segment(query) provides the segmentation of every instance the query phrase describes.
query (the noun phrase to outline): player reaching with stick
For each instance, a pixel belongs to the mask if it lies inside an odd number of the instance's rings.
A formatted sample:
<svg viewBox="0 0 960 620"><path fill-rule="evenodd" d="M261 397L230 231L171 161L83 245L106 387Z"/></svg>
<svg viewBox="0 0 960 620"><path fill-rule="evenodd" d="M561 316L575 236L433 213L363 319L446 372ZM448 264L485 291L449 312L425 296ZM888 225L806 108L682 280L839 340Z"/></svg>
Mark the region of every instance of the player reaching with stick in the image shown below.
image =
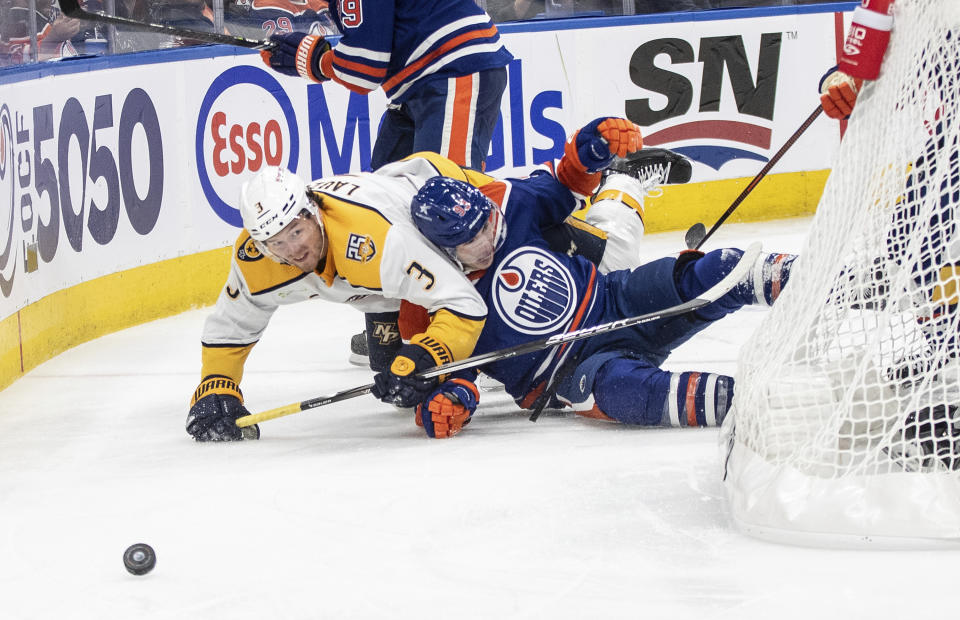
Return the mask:
<svg viewBox="0 0 960 620"><path fill-rule="evenodd" d="M693 299L728 275L744 254L733 248L705 253L692 251L604 275L588 260L551 251L541 232L546 223L563 220L578 204L569 187L587 187L599 181L599 173L613 158L596 129L610 119L598 119L580 130L568 143L556 177L541 171L526 178L475 184L445 176L430 179L418 192L410 208L416 226L466 272L488 305L487 320L474 352L479 355L548 336L659 310ZM549 386L556 386L556 404L570 405L578 414L630 424L680 426L714 426L721 423L730 406L734 384L733 377L704 372L669 372L659 368L671 351L716 320L748 304L771 305L787 282L795 255L761 254L749 277L717 301L694 312L604 334L551 349L489 363L478 370L501 382L522 408L531 408ZM438 386L417 409L417 421L431 437L450 437L471 419L480 395L473 383L477 370L467 370Z"/></svg>
<svg viewBox="0 0 960 620"><path fill-rule="evenodd" d="M367 313L368 323L377 340L370 356L378 371L376 396L400 407L416 406L435 386L435 381L421 382L413 376L422 369L470 355L488 311L476 291L459 269L417 231L410 220L410 203L427 179L446 173L479 186L494 181L492 177L459 166L434 154L422 154L386 166L373 173L335 176L306 185L290 172L275 168L264 170L243 187L240 208L246 228L237 239L228 279L213 313L206 322L202 339L202 380L195 393L187 420L187 431L199 441L236 440L260 436L255 426L241 431L233 421L247 414L239 387L246 359L278 306L314 298L349 303ZM616 174L607 184L618 199L601 199L595 205L597 219L612 222L623 219L621 229L643 232L638 208L642 206L644 184L638 179ZM640 147L639 129L621 118L594 126L595 138L605 153L629 154ZM582 237L576 237L599 263L615 264L630 258L626 246L636 245L623 235ZM401 344L396 319L401 300L427 308L432 317L405 344ZM656 150L626 164L627 168L644 162L668 178L677 156L666 151ZM601 173L591 174L585 186L580 175L569 174L569 161L561 160L557 174L587 194L595 188ZM581 203L566 189L569 205ZM559 222L544 222L554 229Z"/></svg>

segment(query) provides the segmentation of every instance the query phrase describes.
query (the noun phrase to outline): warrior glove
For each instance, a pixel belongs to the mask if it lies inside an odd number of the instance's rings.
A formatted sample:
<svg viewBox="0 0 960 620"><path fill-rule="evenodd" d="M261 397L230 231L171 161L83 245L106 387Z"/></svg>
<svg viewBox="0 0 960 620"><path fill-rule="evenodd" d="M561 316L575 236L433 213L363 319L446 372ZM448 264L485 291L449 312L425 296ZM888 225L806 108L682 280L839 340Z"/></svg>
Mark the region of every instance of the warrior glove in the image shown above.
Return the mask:
<svg viewBox="0 0 960 620"><path fill-rule="evenodd" d="M370 392L382 402L404 408L414 407L425 400L438 383L437 378L421 379L417 374L450 359L437 359L429 345L437 341L422 334L413 338L409 344L404 344L398 351L389 369L378 373L374 378L374 386Z"/></svg>
<svg viewBox="0 0 960 620"><path fill-rule="evenodd" d="M331 49L331 45L320 35L310 35L300 32L292 32L283 34L275 34L270 37L270 41L274 44L274 48L261 51L261 56L266 64L278 72L292 76L300 76L315 82L326 82L329 78L322 73L320 63L323 55Z"/></svg>
<svg viewBox="0 0 960 620"><path fill-rule="evenodd" d="M211 376L204 379L195 391L186 422L186 430L197 441L234 441L259 439L260 435L259 427L255 425L241 428L234 422L239 418L250 414L243 405L242 395L236 383L231 379L221 376Z"/></svg>

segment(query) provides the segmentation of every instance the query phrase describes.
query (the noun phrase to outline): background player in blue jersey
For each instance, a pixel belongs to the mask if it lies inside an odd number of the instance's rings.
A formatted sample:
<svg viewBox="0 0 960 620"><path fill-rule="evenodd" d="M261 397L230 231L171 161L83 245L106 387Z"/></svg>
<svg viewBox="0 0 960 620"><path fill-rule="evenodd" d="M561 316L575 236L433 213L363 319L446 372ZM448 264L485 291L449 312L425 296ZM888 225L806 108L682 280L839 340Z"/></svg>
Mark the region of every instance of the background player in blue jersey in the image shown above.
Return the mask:
<svg viewBox="0 0 960 620"><path fill-rule="evenodd" d="M482 170L496 123L507 78L505 66L513 57L500 42L498 30L488 15L472 0L334 0L329 3L330 14L343 37L334 49L321 35L296 32L270 36L279 46L271 52L263 52L265 61L276 71L290 75L298 75L317 82L333 81L363 95L381 86L390 101L377 133L370 164L372 170L417 152L435 152L466 168ZM367 317L367 330L354 336L351 343L351 362L367 364L367 352L377 345L369 326L390 317ZM371 368L379 370L375 361L370 358Z"/></svg>
<svg viewBox="0 0 960 620"><path fill-rule="evenodd" d="M388 2L368 0L336 0L329 3L330 14L343 36L335 49L320 36L301 33L275 34L270 39L279 46L263 56L276 71L320 82L332 80L363 95L381 86L390 101L380 126L370 162L373 169L419 151L436 152L467 168L482 169L499 112L501 96L506 84L506 64L513 58L500 41L498 31L488 15L471 0L395 0Z"/></svg>
<svg viewBox="0 0 960 620"><path fill-rule="evenodd" d="M602 274L587 259L550 251L541 230L552 221L562 221L578 204L570 189L547 172L538 172L527 178L493 182L477 187L454 178L436 177L423 184L410 210L417 228L466 271L487 304L489 314L473 354L489 352L544 337L663 309L697 297L729 273L744 254L738 249L723 249L707 253L693 252L659 259L634 269ZM559 347L488 364L478 369L502 383L522 407L531 408L556 375L556 404L566 404L582 415L640 425L718 426L729 408L733 394L734 378L707 372L670 372L658 368L672 350L714 321L748 304L772 304L787 281L795 255L762 254L749 277L719 300L694 312L605 334ZM470 418L480 396L472 382L477 372L467 370L433 389L418 408L417 420L430 436L445 437L455 434ZM567 146L565 155L586 171L597 172L613 159L596 128L601 118L576 133Z"/></svg>

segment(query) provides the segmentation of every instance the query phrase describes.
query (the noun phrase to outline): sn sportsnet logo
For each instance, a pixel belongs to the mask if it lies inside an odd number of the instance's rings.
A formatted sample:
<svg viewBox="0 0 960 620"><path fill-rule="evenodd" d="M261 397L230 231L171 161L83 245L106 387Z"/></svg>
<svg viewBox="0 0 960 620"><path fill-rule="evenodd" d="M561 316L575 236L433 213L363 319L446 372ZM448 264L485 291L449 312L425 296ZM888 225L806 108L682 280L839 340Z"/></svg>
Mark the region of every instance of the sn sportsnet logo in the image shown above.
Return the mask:
<svg viewBox="0 0 960 620"><path fill-rule="evenodd" d="M493 305L501 319L515 330L525 334L538 335L552 333L565 328L574 314L577 304L577 297L573 278L567 269L555 258L539 248L520 247L503 260L494 275L493 290Z"/></svg>

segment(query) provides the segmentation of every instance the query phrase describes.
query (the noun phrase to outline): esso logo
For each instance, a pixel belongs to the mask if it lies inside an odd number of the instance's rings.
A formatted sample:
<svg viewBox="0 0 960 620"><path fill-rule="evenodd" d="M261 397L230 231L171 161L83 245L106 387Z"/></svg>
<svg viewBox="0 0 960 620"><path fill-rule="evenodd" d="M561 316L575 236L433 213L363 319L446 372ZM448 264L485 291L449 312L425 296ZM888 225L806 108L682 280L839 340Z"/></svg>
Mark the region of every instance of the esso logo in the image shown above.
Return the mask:
<svg viewBox="0 0 960 620"><path fill-rule="evenodd" d="M209 125L209 136L213 142L211 165L215 174L219 177L241 174L246 171L256 172L265 165L272 166L279 166L283 160L284 135L280 123L273 118L264 123L257 120L233 123L226 111L218 110L211 115Z"/></svg>
<svg viewBox="0 0 960 620"><path fill-rule="evenodd" d="M204 194L215 213L227 223L241 228L242 221L236 205L242 183L266 166L282 166L296 172L300 147L298 126L292 105L281 84L267 72L255 66L238 66L227 70L212 82L203 100L198 114L196 141L197 173Z"/></svg>

